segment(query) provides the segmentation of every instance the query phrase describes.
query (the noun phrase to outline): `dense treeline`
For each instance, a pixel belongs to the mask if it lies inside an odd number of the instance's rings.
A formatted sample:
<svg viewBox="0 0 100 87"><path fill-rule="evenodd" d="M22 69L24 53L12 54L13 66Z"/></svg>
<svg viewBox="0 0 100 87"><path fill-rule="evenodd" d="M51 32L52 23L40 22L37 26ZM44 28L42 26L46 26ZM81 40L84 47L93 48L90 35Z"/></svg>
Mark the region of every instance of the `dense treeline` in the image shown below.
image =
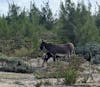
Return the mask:
<svg viewBox="0 0 100 87"><path fill-rule="evenodd" d="M7 15L8 16L1 16L0 19L0 39L3 40L11 40L18 41L22 44L26 43L25 42L25 41L29 41L33 42L31 44L33 48L31 49L36 50L41 40L42 39L43 39L49 42L58 43L66 43L70 41L74 43L76 45L83 45L91 42L95 43L99 43L100 41L100 6L98 6L99 11L95 11L95 14L92 15L91 7L91 3L87 4L89 5L87 6L82 2L78 3L76 7L75 3L71 2L71 0L65 0L65 3L62 3L61 1L59 15L57 18L53 17L53 14L49 6L49 5L48 1L43 7L42 6L40 11L40 9L36 7L35 3L31 4L30 6L30 10L28 11L24 10L26 9L20 10L21 8L15 4L9 4L9 11ZM24 45L20 46L23 47L23 46Z"/></svg>

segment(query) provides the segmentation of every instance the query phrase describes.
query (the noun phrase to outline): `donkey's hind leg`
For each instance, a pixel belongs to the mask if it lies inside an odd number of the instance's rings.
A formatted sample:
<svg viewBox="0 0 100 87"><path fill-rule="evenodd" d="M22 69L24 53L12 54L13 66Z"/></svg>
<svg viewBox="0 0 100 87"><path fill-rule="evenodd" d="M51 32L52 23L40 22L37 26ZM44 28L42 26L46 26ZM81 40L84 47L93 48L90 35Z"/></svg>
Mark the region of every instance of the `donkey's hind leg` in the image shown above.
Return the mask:
<svg viewBox="0 0 100 87"><path fill-rule="evenodd" d="M53 60L55 63L56 59L56 55L53 55Z"/></svg>
<svg viewBox="0 0 100 87"><path fill-rule="evenodd" d="M69 62L70 60L71 55L69 51L66 55L66 61Z"/></svg>

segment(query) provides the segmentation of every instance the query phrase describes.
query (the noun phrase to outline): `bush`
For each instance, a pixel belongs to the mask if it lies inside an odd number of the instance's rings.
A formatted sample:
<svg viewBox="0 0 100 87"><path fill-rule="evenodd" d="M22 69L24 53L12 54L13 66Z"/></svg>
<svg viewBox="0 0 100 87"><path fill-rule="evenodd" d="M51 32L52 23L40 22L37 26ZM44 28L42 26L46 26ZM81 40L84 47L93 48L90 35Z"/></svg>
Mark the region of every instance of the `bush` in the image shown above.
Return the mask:
<svg viewBox="0 0 100 87"><path fill-rule="evenodd" d="M39 83L35 84L35 87L42 87L40 86L44 83L42 82L37 82Z"/></svg>
<svg viewBox="0 0 100 87"><path fill-rule="evenodd" d="M100 44L94 43L88 43L83 46L77 46L76 49L76 54L83 56L84 56L85 59L88 59L89 57L88 53L89 55L89 51L92 55L93 63L98 64L100 64Z"/></svg>
<svg viewBox="0 0 100 87"><path fill-rule="evenodd" d="M17 49L15 50L15 54L14 55L19 57L24 56L26 56L32 53L32 50L28 50L27 48L20 48L22 49Z"/></svg>
<svg viewBox="0 0 100 87"><path fill-rule="evenodd" d="M80 68L81 64L85 62L85 59L82 57L76 56L78 55L72 55L74 56L70 56L72 57L70 58L68 67L72 68L76 70L80 70L81 68L81 66Z"/></svg>
<svg viewBox="0 0 100 87"><path fill-rule="evenodd" d="M93 59L93 63L96 64L100 64L100 54L97 54Z"/></svg>
<svg viewBox="0 0 100 87"><path fill-rule="evenodd" d="M22 64L18 66L19 65L13 64L8 64L5 66L0 67L0 69L1 71L10 72L23 73L32 73L33 71L32 67L26 64Z"/></svg>
<svg viewBox="0 0 100 87"><path fill-rule="evenodd" d="M48 65L46 69L36 70L38 71L34 72L35 77L39 79L46 78L55 78L59 79L60 78L64 78L65 80L64 79L65 84L69 84L67 85L71 84L70 85L75 83L78 76L78 72L83 70L84 69L80 67L81 65L84 61L84 59L80 57L73 55L72 57L71 55L70 62L69 64L63 61L59 61L53 62L48 63Z"/></svg>
<svg viewBox="0 0 100 87"><path fill-rule="evenodd" d="M77 78L78 73L77 72L75 69L69 68L66 70L65 69L64 76L64 80L65 78L64 82L66 85L70 85L75 83Z"/></svg>
<svg viewBox="0 0 100 87"><path fill-rule="evenodd" d="M70 62L68 65L66 62L62 61L58 61L54 63L54 62L48 64L47 68L45 69L47 70L39 70L41 71L37 70L34 74L36 77L37 78L39 79L44 78L65 78L65 75L64 75L66 71L70 69L70 67L73 71L74 70L78 71L83 69L80 67L81 65L84 61L84 59L80 57L76 56L71 56L70 61Z"/></svg>
<svg viewBox="0 0 100 87"><path fill-rule="evenodd" d="M44 78L61 78L65 76L63 75L65 68L66 70L67 64L65 64L61 61L58 62L57 62L53 63L55 62L49 63L49 64L46 69L40 70L35 71L34 73L35 77L39 79Z"/></svg>
<svg viewBox="0 0 100 87"><path fill-rule="evenodd" d="M2 64L0 68L0 71L12 72L23 73L29 73L33 72L32 66L29 65L28 62L25 61L20 58L20 59L17 57L9 57L2 55L0 57L0 61Z"/></svg>

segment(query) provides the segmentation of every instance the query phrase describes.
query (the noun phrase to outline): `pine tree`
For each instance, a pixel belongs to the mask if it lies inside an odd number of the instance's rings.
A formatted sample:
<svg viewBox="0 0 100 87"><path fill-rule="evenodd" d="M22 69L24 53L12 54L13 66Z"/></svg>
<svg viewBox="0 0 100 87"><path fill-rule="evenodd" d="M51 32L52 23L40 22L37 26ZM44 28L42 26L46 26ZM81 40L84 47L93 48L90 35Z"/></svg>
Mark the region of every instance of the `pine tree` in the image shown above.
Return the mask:
<svg viewBox="0 0 100 87"><path fill-rule="evenodd" d="M42 7L41 17L40 24L43 24L45 28L49 30L52 29L53 25L53 19L52 12L49 6L49 3L47 2L44 7Z"/></svg>

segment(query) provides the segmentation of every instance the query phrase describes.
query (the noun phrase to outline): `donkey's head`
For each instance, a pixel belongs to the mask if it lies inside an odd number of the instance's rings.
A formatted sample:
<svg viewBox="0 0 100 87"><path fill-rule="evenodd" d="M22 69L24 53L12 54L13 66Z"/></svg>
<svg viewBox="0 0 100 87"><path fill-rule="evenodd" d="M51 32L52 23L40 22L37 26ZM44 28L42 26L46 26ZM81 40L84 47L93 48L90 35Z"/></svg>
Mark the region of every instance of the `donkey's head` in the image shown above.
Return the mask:
<svg viewBox="0 0 100 87"><path fill-rule="evenodd" d="M43 50L45 46L45 41L44 43L43 39L40 45L40 50Z"/></svg>

